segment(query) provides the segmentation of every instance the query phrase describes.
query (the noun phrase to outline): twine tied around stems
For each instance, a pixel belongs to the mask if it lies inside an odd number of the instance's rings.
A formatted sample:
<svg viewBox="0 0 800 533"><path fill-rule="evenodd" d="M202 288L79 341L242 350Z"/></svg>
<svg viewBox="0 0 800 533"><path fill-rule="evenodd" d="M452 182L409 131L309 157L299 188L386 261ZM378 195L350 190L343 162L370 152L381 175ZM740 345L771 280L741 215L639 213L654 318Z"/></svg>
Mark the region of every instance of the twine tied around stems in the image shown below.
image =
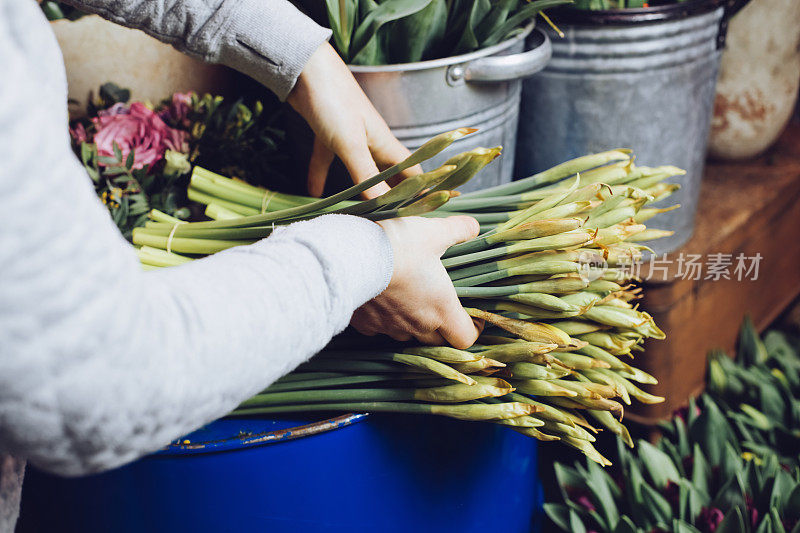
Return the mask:
<svg viewBox="0 0 800 533"><path fill-rule="evenodd" d="M271 191L266 189L262 198L261 214L264 214L269 204L274 197L276 193L275 191Z"/></svg>
<svg viewBox="0 0 800 533"><path fill-rule="evenodd" d="M168 236L166 244L166 249L167 253L172 253L171 247L172 243L177 227L181 224L186 223L182 221L179 221L174 224Z"/></svg>

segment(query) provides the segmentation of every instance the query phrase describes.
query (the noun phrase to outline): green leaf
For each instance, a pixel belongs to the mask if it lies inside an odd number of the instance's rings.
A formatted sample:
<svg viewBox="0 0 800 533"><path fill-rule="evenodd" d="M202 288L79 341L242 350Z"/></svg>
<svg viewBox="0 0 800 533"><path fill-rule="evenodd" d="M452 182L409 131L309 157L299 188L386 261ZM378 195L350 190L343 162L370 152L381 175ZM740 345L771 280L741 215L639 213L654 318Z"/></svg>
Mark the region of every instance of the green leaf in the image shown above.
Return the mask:
<svg viewBox="0 0 800 533"><path fill-rule="evenodd" d="M554 466L555 474L560 487L562 496L565 501L569 500L567 489L572 487L581 488L585 486L585 478L578 473L575 469L566 466L560 463L556 463Z"/></svg>
<svg viewBox="0 0 800 533"><path fill-rule="evenodd" d="M545 512L550 519L560 528L565 531L570 531L570 509L566 506L561 504L545 503L543 506Z"/></svg>
<svg viewBox="0 0 800 533"><path fill-rule="evenodd" d="M755 531L755 533L773 533L772 523L772 519L770 515L766 515L761 522Z"/></svg>
<svg viewBox="0 0 800 533"><path fill-rule="evenodd" d="M490 34L484 41L480 43L481 47L491 46L498 43L507 38L510 33L534 17L540 12L545 9L568 3L571 0L538 0L527 4L510 17L499 27Z"/></svg>
<svg viewBox="0 0 800 533"><path fill-rule="evenodd" d="M770 509L770 515L772 526L772 530L776 533L786 533L786 530L783 525L781 516L778 512L777 508L774 507Z"/></svg>
<svg viewBox="0 0 800 533"><path fill-rule="evenodd" d="M475 31L483 19L489 12L491 8L491 4L490 0L474 0L465 23L461 32L460 38L453 51L454 55L464 54L478 49L481 45L475 33Z"/></svg>
<svg viewBox="0 0 800 533"><path fill-rule="evenodd" d="M432 0L429 5L420 11L408 17L392 22L387 35L388 59L390 63L402 63L415 62L427 59L427 55L440 45L447 29L448 11L446 0Z"/></svg>
<svg viewBox="0 0 800 533"><path fill-rule="evenodd" d="M381 27L387 23L413 14L425 8L432 0L385 0L366 15L356 29L351 43L350 56L354 58L363 50L376 35Z"/></svg>
<svg viewBox="0 0 800 533"><path fill-rule="evenodd" d="M117 142L116 141L112 141L112 146L114 155L116 159L116 162L122 162L123 158L122 156L122 152Z"/></svg>
<svg viewBox="0 0 800 533"><path fill-rule="evenodd" d="M675 438L678 451L681 457L688 457L692 452L688 437L687 428L682 418L676 417L673 419L675 431Z"/></svg>
<svg viewBox="0 0 800 533"><path fill-rule="evenodd" d="M654 489L645 483L642 487L642 496L647 510L653 518L655 522L671 523L673 516L672 508L667 500L659 493Z"/></svg>
<svg viewBox="0 0 800 533"><path fill-rule="evenodd" d="M747 365L752 365L766 361L768 356L766 348L760 338L750 317L746 316L741 327L739 339L738 352L738 357L740 361Z"/></svg>
<svg viewBox="0 0 800 533"><path fill-rule="evenodd" d="M641 440L638 442L639 452L639 456L652 481L657 488L662 489L666 487L669 481L677 482L681 477L671 458L665 453L646 441Z"/></svg>
<svg viewBox="0 0 800 533"><path fill-rule="evenodd" d="M727 512L723 520L716 528L715 533L742 533L746 531L745 523L740 510L737 506L735 509Z"/></svg>
<svg viewBox="0 0 800 533"><path fill-rule="evenodd" d="M619 489L611 477L596 463L592 461L587 461L587 466L589 475L586 481L586 486L592 493L604 517L608 529L614 529L619 519L619 514L615 497L621 496Z"/></svg>
<svg viewBox="0 0 800 533"><path fill-rule="evenodd" d="M769 508L783 508L782 502L787 501L792 495L792 491L798 486L792 478L790 474L781 469L777 473L774 479L774 482L769 501Z"/></svg>
<svg viewBox="0 0 800 533"><path fill-rule="evenodd" d="M135 157L134 154L134 150L132 147L126 159L125 163L125 167L130 171L133 167Z"/></svg>
<svg viewBox="0 0 800 533"><path fill-rule="evenodd" d="M786 499L786 502L783 507L782 511L785 517L789 520L796 520L800 521L800 484L796 484L789 495Z"/></svg>
<svg viewBox="0 0 800 533"><path fill-rule="evenodd" d="M673 533L702 533L692 525L682 520L673 520L672 527Z"/></svg>
<svg viewBox="0 0 800 533"><path fill-rule="evenodd" d="M723 454L722 459L719 464L720 470L720 477L723 483L724 483L736 476L736 474L743 469L742 460L739 454L733 447L730 442L725 442L724 445L725 450Z"/></svg>
<svg viewBox="0 0 800 533"><path fill-rule="evenodd" d="M700 445L711 465L717 465L721 463L725 448L725 443L735 442L736 438L731 427L717 406L708 396L704 395L704 408L701 413L689 426L689 438Z"/></svg>
<svg viewBox="0 0 800 533"><path fill-rule="evenodd" d="M708 492L710 488L710 482L711 470L699 444L695 443L693 453L693 462L691 478L694 486L703 491Z"/></svg>
<svg viewBox="0 0 800 533"><path fill-rule="evenodd" d="M613 533L637 533L638 531L635 525L629 517L623 515L620 519L615 528Z"/></svg>
<svg viewBox="0 0 800 533"><path fill-rule="evenodd" d="M570 509L569 516L570 524L569 531L572 533L587 533L586 527L584 525L578 514L574 511Z"/></svg>
<svg viewBox="0 0 800 533"><path fill-rule="evenodd" d="M759 388L760 410L765 416L774 420L782 424L786 416L787 404L783 396L773 383L762 383ZM771 429L771 423L767 428Z"/></svg>
<svg viewBox="0 0 800 533"><path fill-rule="evenodd" d="M685 479L681 480L682 487L685 486L688 493L688 500L686 508L686 516L681 517L688 520L694 522L701 511L703 507L707 507L710 503L711 499L707 492L695 486Z"/></svg>

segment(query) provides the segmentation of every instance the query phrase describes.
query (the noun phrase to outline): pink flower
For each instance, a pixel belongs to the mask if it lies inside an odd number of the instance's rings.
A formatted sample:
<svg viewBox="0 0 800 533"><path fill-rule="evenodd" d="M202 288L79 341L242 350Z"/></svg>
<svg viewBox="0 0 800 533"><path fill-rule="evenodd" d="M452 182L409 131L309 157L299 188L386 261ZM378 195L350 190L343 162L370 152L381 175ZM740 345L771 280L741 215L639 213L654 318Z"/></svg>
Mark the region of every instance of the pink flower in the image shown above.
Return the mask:
<svg viewBox="0 0 800 533"><path fill-rule="evenodd" d="M157 114L140 102L135 102L128 108L120 103L98 113L98 117L92 119L96 127L94 139L100 156L114 157L113 144L117 143L122 153L123 162L131 151L134 150L134 159L133 168L142 168L156 163L162 159L166 150L169 149L180 152L188 152L187 136L186 132L170 128Z"/></svg>
<svg viewBox="0 0 800 533"><path fill-rule="evenodd" d="M188 115L191 110L192 92L188 93L174 93L170 104L163 109L160 114L161 118L173 125L178 125L183 127L187 127L191 124L188 119Z"/></svg>
<svg viewBox="0 0 800 533"><path fill-rule="evenodd" d="M714 533L719 525L723 520L725 516L721 510L717 508L711 508L703 507L700 512L697 519L696 524L698 528L705 532Z"/></svg>
<svg viewBox="0 0 800 533"><path fill-rule="evenodd" d="M74 128L70 128L69 132L75 143L80 145L88 140L88 136L84 126L79 121Z"/></svg>

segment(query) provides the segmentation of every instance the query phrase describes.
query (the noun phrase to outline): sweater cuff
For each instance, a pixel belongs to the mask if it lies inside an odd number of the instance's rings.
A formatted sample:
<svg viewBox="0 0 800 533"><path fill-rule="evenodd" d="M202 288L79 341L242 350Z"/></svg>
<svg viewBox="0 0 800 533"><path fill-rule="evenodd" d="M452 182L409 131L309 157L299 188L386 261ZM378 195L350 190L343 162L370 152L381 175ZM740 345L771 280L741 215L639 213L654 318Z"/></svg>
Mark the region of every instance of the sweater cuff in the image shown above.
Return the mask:
<svg viewBox="0 0 800 533"><path fill-rule="evenodd" d="M272 91L283 101L288 97L306 63L319 46L330 38L331 31L318 25L300 11L287 0L228 0L232 5L226 16L228 25L222 37L216 61L236 69L260 82Z"/></svg>

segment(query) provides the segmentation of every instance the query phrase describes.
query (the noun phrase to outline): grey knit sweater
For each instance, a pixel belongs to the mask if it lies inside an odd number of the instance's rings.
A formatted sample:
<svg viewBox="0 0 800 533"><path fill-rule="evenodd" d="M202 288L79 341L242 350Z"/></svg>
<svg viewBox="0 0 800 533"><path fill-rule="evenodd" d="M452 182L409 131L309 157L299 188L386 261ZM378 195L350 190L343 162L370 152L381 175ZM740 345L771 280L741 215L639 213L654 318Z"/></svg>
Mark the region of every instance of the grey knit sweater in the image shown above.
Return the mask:
<svg viewBox="0 0 800 533"><path fill-rule="evenodd" d="M34 0L0 0L0 281L0 531L12 531L18 513L19 491L26 459L47 470L66 475L80 475L115 467L156 449L175 438L222 415L316 352L348 323L354 309L384 290L392 274L392 256L388 240L379 225L353 217L331 215L293 225L256 244L231 250L179 267L143 273L130 246L125 242L95 196L88 177L70 150L67 128L65 73L55 38ZM329 35L282 0L88 0L77 5L148 32L196 56L230 65L256 78L285 99L308 57Z"/></svg>

